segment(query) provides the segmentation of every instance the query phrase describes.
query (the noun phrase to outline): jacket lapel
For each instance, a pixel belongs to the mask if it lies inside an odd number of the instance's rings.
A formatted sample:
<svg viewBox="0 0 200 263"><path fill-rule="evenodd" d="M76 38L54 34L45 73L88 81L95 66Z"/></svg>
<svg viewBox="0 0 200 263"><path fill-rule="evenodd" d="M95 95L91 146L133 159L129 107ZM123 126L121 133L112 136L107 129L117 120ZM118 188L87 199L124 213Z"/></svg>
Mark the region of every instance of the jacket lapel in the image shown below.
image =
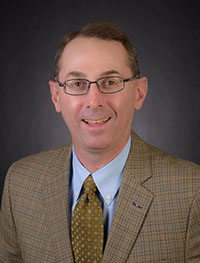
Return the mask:
<svg viewBox="0 0 200 263"><path fill-rule="evenodd" d="M45 198L46 205L48 222L50 229L50 237L52 237L56 251L55 256L58 262L74 262L72 252L69 229L70 229L69 223L70 219L69 190L70 167L71 151L71 147L67 148L65 147L58 157L53 165L48 172L48 179L45 191Z"/></svg>
<svg viewBox="0 0 200 263"><path fill-rule="evenodd" d="M102 263L126 262L144 222L146 216L153 200L153 194L147 189L143 185L146 181L150 179L152 175L151 170L151 162L149 150L147 144L146 144L134 134L132 136L132 145L127 162L123 175L118 197L111 228L108 237L107 243L105 249Z"/></svg>

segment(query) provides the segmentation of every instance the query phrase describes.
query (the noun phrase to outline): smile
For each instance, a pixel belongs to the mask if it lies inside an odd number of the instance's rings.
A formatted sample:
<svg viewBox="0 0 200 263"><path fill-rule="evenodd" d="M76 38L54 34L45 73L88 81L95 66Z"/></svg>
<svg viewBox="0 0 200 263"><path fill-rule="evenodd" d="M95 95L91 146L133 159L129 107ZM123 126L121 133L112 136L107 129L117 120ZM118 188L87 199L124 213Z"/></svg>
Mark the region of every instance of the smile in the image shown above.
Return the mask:
<svg viewBox="0 0 200 263"><path fill-rule="evenodd" d="M110 117L107 118L96 120L82 119L85 123L94 124L101 124L106 122L112 118Z"/></svg>

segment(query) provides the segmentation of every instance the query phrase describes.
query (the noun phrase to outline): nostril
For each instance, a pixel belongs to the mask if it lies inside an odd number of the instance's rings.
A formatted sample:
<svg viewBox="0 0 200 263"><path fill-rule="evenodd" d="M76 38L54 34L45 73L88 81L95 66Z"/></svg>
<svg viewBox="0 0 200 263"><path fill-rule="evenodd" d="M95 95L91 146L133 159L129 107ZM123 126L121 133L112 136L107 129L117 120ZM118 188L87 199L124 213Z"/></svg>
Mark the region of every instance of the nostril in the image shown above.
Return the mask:
<svg viewBox="0 0 200 263"><path fill-rule="evenodd" d="M104 106L100 104L101 105L99 105L95 108L99 108L97 107L101 108ZM88 108L88 109L92 107L91 105L87 105L86 108Z"/></svg>

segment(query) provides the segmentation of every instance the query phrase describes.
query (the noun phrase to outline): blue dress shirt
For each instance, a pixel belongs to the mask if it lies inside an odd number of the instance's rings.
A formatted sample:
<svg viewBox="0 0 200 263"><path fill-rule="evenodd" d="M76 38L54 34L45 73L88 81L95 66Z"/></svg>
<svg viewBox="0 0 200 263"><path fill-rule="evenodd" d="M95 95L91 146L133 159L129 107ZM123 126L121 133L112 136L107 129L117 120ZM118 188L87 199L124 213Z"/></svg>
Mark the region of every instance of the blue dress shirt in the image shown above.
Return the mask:
<svg viewBox="0 0 200 263"><path fill-rule="evenodd" d="M131 143L131 136L126 145L123 149L118 155L118 156L106 165L93 173L92 172L92 176L97 188L97 194L102 204L103 213L104 219L104 226L105 240L106 240L111 226L112 218L114 211L116 203L118 193L125 164L127 160L130 149ZM91 173L82 165L78 159L73 146L72 148L72 167L73 171L71 185L70 189L70 193L71 213L73 212L74 208L82 193L82 187L85 180Z"/></svg>

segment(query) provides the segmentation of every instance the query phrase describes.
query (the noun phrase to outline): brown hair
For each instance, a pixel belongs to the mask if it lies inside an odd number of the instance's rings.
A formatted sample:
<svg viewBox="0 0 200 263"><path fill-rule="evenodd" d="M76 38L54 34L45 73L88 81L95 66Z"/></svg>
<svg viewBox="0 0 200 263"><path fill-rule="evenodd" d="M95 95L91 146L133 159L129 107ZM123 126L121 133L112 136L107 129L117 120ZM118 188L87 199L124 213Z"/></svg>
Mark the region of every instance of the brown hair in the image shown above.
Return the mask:
<svg viewBox="0 0 200 263"><path fill-rule="evenodd" d="M134 47L125 32L122 31L119 27L115 25L110 23L101 22L97 22L85 26L80 29L81 30L74 31L64 36L61 41L56 51L55 62L55 69L54 76L56 77L58 74L60 69L59 68L59 62L64 49L68 43L77 37L94 37L105 40L114 40L119 42L123 45L127 52L128 60L129 65L134 75L135 76L139 76L140 72L139 73L139 68L136 51Z"/></svg>

